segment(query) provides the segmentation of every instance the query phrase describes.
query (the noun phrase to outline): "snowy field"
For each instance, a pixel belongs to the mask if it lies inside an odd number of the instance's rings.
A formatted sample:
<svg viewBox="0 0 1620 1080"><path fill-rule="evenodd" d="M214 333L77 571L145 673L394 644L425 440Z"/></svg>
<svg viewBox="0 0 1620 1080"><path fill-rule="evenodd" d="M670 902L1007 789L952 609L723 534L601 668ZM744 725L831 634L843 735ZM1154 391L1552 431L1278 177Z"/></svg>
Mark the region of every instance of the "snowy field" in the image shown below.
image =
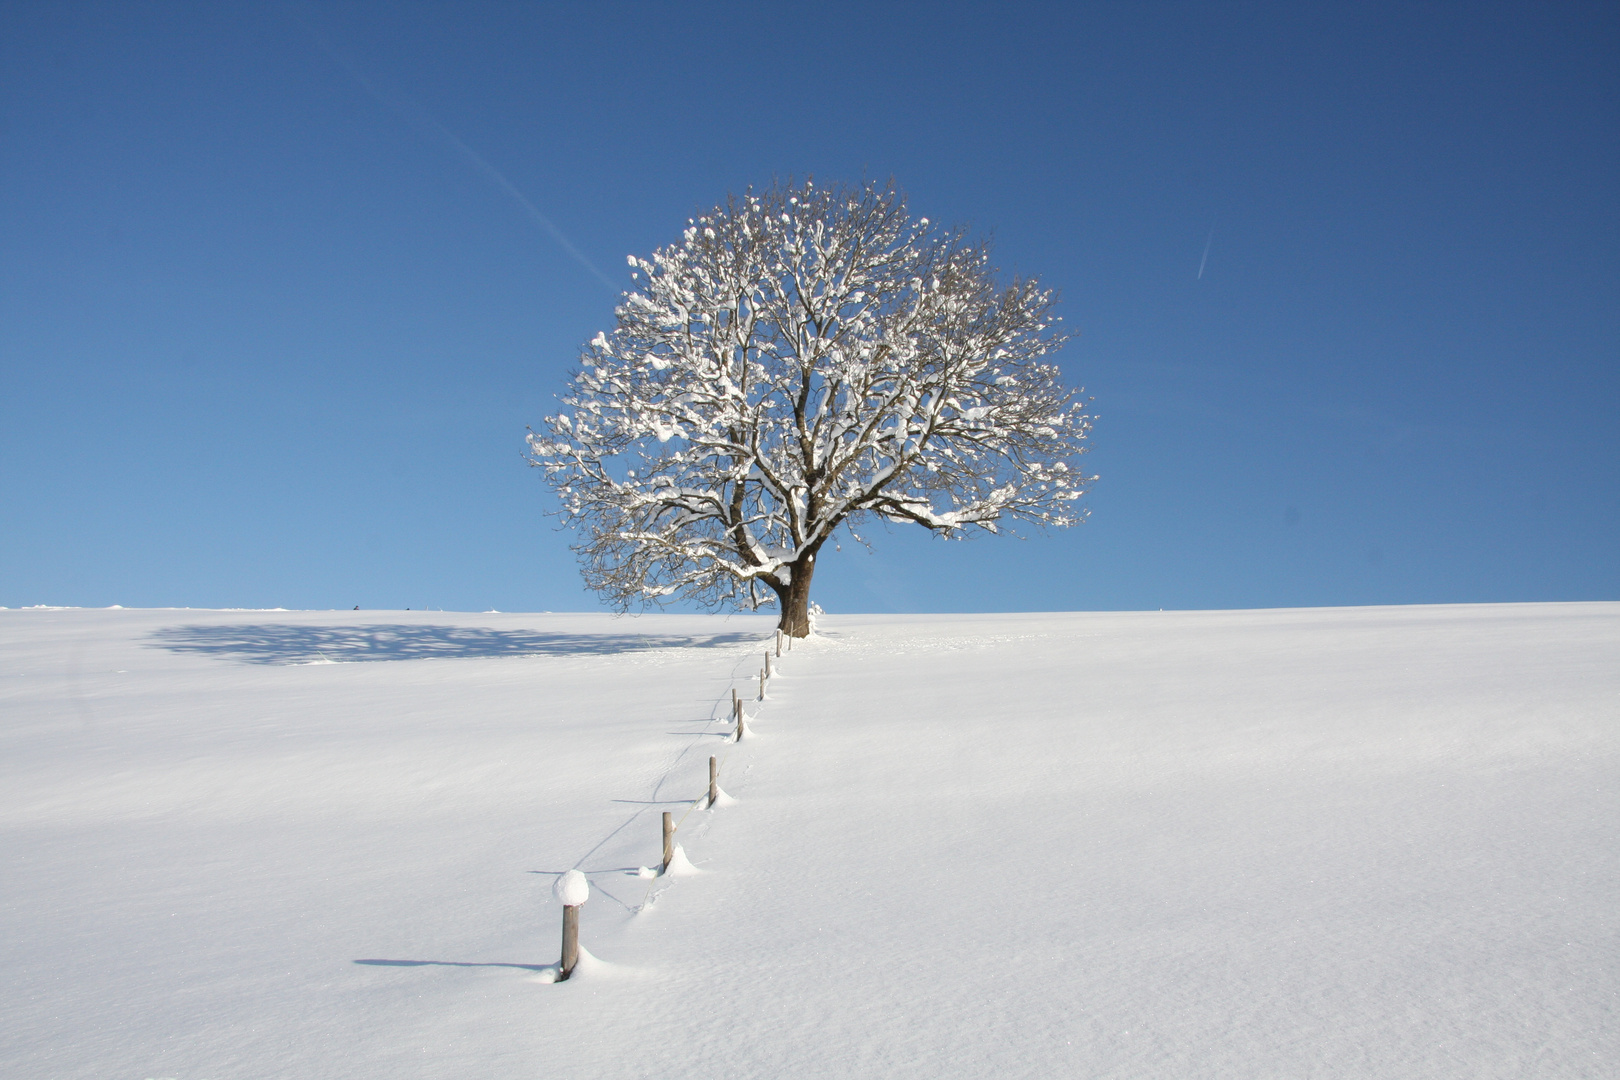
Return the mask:
<svg viewBox="0 0 1620 1080"><path fill-rule="evenodd" d="M795 645L741 744L728 741L730 688L755 692L769 620L745 617L138 610L0 610L1 1077L239 1080L252 1078L1017 1077L1612 1077L1620 1075L1620 603L1213 612L824 618L819 638ZM553 876L574 866L592 879L580 937L589 955L570 982L549 983L561 923ZM666 808L696 872L649 880ZM714 753L734 805L693 810Z"/></svg>

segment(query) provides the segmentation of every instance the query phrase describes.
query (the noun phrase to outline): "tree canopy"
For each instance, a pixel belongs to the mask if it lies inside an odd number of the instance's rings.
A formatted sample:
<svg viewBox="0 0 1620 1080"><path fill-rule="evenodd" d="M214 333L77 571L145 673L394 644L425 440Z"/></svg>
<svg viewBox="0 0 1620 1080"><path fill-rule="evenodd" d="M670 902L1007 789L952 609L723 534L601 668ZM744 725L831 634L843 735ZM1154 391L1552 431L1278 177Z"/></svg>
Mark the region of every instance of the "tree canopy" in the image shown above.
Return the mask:
<svg viewBox="0 0 1620 1080"><path fill-rule="evenodd" d="M634 285L615 309L615 325L585 345L562 409L529 435L529 458L555 489L565 521L583 533L576 547L587 583L621 609L680 597L712 604L780 604L784 631L807 634L809 589L818 551L838 532L874 519L915 524L948 537L998 529L1011 520L1066 527L1085 516L1078 502L1091 480L1077 466L1092 420L1048 356L1066 341L1052 312L1053 295L1030 277L999 284L987 243L909 216L904 197L891 186L821 187L807 181L740 195L689 223L679 242L629 261Z"/></svg>

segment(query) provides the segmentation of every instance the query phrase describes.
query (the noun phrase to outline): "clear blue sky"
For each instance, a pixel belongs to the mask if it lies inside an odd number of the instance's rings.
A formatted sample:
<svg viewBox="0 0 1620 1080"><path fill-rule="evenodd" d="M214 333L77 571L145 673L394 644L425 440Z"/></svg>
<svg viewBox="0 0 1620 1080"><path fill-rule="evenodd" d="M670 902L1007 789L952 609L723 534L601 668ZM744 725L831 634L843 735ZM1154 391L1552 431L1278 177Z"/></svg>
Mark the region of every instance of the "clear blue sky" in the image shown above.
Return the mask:
<svg viewBox="0 0 1620 1080"><path fill-rule="evenodd" d="M1092 519L1073 531L949 544L897 529L822 560L816 598L831 611L1229 607L1620 598L1620 7L1612 3L943 5L430 4L11 4L0 13L0 604L592 609L537 474L522 464L524 428L548 412L581 343L610 324L615 294L588 266L627 286L624 257L671 242L690 213L777 176L896 178L916 213L994 234L1000 264L1058 287L1074 340L1060 362L1095 399Z"/></svg>

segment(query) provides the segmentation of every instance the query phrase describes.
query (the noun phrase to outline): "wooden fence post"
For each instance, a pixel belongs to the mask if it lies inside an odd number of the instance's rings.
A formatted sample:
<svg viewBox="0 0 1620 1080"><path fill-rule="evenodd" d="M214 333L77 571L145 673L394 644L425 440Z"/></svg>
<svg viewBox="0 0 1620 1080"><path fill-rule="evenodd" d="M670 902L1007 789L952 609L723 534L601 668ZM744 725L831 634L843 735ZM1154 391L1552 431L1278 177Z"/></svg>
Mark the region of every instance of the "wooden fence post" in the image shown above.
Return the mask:
<svg viewBox="0 0 1620 1080"><path fill-rule="evenodd" d="M709 756L709 808L713 808L717 802L718 792L717 775L718 769L716 756Z"/></svg>
<svg viewBox="0 0 1620 1080"><path fill-rule="evenodd" d="M765 655L765 672L767 678L773 677L774 674L770 650L766 650Z"/></svg>
<svg viewBox="0 0 1620 1080"><path fill-rule="evenodd" d="M762 669L760 677L759 700L764 701L766 694L766 672Z"/></svg>
<svg viewBox="0 0 1620 1080"><path fill-rule="evenodd" d="M568 905L563 907L562 944L560 970L557 981L564 981L569 978L578 961L578 939L579 905Z"/></svg>
<svg viewBox="0 0 1620 1080"><path fill-rule="evenodd" d="M742 703L739 699L736 703L734 712L735 728L735 736L737 741L741 741L745 734L745 715Z"/></svg>
<svg viewBox="0 0 1620 1080"><path fill-rule="evenodd" d="M590 889L588 879L578 869L572 869L561 875L553 885L554 895L563 905L562 946L556 981L564 981L569 978L577 963L579 952L578 941L579 907L588 899Z"/></svg>
<svg viewBox="0 0 1620 1080"><path fill-rule="evenodd" d="M675 830L672 818L672 812L666 811L662 814L663 856L663 871L667 872L673 859L673 838Z"/></svg>
<svg viewBox="0 0 1620 1080"><path fill-rule="evenodd" d="M777 657L782 656L782 634L780 629L777 629L775 633L775 652Z"/></svg>

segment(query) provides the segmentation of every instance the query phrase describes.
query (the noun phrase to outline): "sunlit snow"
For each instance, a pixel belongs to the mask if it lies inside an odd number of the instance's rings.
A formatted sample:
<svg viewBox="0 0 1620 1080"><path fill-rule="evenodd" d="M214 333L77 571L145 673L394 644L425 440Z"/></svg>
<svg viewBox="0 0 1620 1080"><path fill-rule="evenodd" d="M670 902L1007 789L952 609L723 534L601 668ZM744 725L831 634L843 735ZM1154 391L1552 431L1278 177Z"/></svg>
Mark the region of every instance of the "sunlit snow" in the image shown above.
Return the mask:
<svg viewBox="0 0 1620 1080"><path fill-rule="evenodd" d="M54 609L0 611L0 925L6 983L0 1074L19 1077L871 1077L1615 1076L1620 1044L1620 603L1218 612L829 617L781 658L766 701L754 700L772 621L750 617ZM555 983L565 873L589 880L574 978ZM734 686L768 735L730 743ZM658 875L663 811L677 824L679 874ZM707 807L709 757L730 795Z"/></svg>

